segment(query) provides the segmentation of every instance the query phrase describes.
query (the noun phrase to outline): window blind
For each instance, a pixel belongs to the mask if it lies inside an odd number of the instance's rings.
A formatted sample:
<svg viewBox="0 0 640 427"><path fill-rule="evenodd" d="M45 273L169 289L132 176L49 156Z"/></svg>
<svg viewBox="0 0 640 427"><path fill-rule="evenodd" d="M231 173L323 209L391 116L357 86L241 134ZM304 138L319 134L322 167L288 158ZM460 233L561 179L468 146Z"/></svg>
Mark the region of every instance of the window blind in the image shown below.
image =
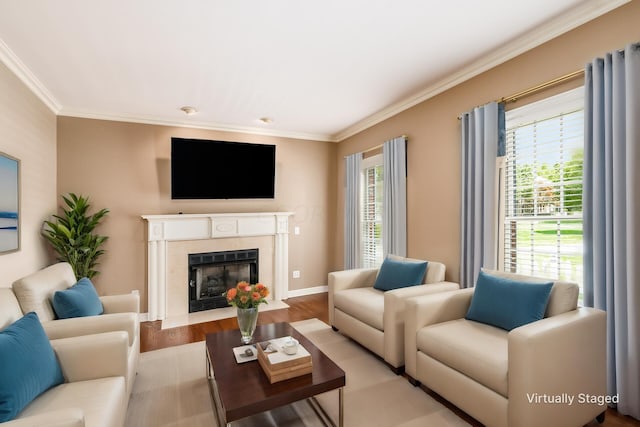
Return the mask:
<svg viewBox="0 0 640 427"><path fill-rule="evenodd" d="M505 271L582 283L583 248L582 241L582 181L583 159L583 104L574 102L559 108L533 108L530 115L515 112L513 120L507 115L504 203L503 246L503 267ZM561 98L555 107L564 103Z"/></svg>
<svg viewBox="0 0 640 427"><path fill-rule="evenodd" d="M361 192L362 197L361 202L361 245L362 267L366 268L377 267L383 262L382 235L382 204L383 190L382 169L381 164L363 168L363 188Z"/></svg>

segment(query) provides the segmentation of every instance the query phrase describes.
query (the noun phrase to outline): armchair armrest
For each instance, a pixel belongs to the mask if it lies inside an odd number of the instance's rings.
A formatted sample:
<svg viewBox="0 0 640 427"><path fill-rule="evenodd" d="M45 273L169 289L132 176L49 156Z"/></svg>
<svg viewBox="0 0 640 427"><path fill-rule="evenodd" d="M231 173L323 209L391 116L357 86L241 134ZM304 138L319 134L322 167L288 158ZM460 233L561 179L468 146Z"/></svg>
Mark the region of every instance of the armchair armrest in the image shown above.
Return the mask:
<svg viewBox="0 0 640 427"><path fill-rule="evenodd" d="M128 370L128 343L126 331L118 331L77 337L51 340L51 344L59 360L64 377L67 382L83 381L100 378L119 376L126 378Z"/></svg>
<svg viewBox="0 0 640 427"><path fill-rule="evenodd" d="M398 367L404 364L404 350L405 316L406 300L413 297L448 291L459 290L459 284L450 282L439 282L441 283L426 284L396 289L384 293L384 311L383 316L384 338L384 348L385 360L394 367Z"/></svg>
<svg viewBox="0 0 640 427"><path fill-rule="evenodd" d="M433 324L445 322L465 317L470 305L474 290L474 288L468 288L450 292L445 292L420 296L410 299L406 301L407 306L405 312L405 323L417 331L423 327Z"/></svg>
<svg viewBox="0 0 640 427"><path fill-rule="evenodd" d="M468 288L455 291L424 295L412 298L406 300L405 317L405 368L407 373L415 378L416 374L416 359L417 345L416 338L418 330L429 325L462 318L466 315L472 299L474 288Z"/></svg>
<svg viewBox="0 0 640 427"><path fill-rule="evenodd" d="M79 318L63 319L46 322L43 322L43 327L48 337L52 340L115 331L123 331L127 332L128 336L129 345L133 345L139 334L139 323L136 313L115 313L96 316L91 316Z"/></svg>
<svg viewBox="0 0 640 427"><path fill-rule="evenodd" d="M39 427L43 426L54 427L85 427L84 412L78 408L67 408L30 416L13 420L8 422L2 423L2 427Z"/></svg>
<svg viewBox="0 0 640 427"><path fill-rule="evenodd" d="M579 397L587 395L603 398L606 394L606 312L590 308L578 308L578 309L548 318L514 329L508 334L508 355L509 424L516 423L525 427L557 424L559 420L578 420L582 418L585 424L607 408L604 403L600 405L581 402ZM531 402L532 396L564 396L575 399L571 404L563 404L539 402Z"/></svg>
<svg viewBox="0 0 640 427"><path fill-rule="evenodd" d="M140 308L140 298L138 294L120 294L122 295L104 296L100 297L104 310L104 314L117 313L123 313L128 312L139 313Z"/></svg>
<svg viewBox="0 0 640 427"><path fill-rule="evenodd" d="M334 272L330 272L328 276L328 297L329 319L331 326L334 322L334 294L339 291L347 289L363 287L372 287L375 282L378 270L377 268L367 268L365 269L354 269Z"/></svg>

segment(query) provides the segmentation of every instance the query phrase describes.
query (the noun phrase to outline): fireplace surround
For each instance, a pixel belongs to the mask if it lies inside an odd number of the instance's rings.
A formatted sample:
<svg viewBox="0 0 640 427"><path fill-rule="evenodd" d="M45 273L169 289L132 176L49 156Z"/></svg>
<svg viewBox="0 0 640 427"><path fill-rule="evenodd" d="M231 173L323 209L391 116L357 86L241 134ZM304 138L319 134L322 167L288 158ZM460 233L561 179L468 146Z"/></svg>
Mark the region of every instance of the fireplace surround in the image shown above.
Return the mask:
<svg viewBox="0 0 640 427"><path fill-rule="evenodd" d="M188 315L188 300L186 283L188 282L188 267L186 259L188 254L205 252L260 247L260 276L265 275L266 279L258 278L270 287L272 300L286 299L288 295L288 233L290 212L195 214L145 215L141 216L147 223L147 284L148 320L162 320L169 317Z"/></svg>

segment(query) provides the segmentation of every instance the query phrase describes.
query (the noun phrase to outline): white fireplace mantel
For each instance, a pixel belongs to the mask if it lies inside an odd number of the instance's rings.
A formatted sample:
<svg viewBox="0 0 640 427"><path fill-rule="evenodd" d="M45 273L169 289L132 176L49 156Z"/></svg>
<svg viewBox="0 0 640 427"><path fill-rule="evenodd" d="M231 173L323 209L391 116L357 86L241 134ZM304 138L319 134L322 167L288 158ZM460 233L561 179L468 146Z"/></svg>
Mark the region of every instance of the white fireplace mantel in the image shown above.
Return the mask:
<svg viewBox="0 0 640 427"><path fill-rule="evenodd" d="M148 320L152 321L166 318L167 308L167 242L178 241L260 236L274 236L274 270L273 299L278 300L286 299L288 291L288 222L292 212L272 212L268 213L244 213L145 215L141 217L148 222Z"/></svg>

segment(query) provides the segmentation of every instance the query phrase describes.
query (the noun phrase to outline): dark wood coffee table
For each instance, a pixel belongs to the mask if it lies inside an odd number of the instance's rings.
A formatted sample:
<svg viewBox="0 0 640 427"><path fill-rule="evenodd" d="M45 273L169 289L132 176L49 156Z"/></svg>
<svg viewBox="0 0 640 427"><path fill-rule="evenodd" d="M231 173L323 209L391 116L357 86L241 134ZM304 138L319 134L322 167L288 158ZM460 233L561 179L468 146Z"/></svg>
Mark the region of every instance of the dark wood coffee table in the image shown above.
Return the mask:
<svg viewBox="0 0 640 427"><path fill-rule="evenodd" d="M211 394L218 421L221 426L229 425L229 423L246 417L318 395L331 390L339 389L339 426L343 427L343 388L346 384L344 371L340 368L306 338L287 323L276 323L258 326L254 334L254 343L289 335L297 339L312 356L313 373L271 384L257 361L246 362L241 364L237 364L231 348L241 346L239 330L222 331L206 335L206 350L207 372Z"/></svg>

